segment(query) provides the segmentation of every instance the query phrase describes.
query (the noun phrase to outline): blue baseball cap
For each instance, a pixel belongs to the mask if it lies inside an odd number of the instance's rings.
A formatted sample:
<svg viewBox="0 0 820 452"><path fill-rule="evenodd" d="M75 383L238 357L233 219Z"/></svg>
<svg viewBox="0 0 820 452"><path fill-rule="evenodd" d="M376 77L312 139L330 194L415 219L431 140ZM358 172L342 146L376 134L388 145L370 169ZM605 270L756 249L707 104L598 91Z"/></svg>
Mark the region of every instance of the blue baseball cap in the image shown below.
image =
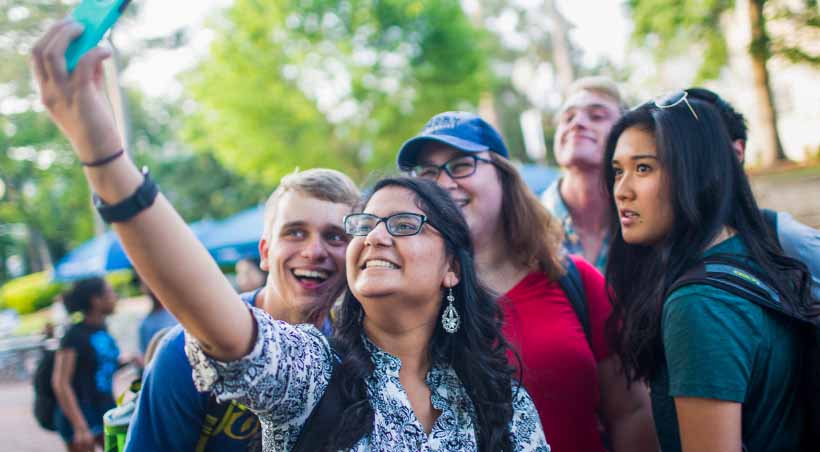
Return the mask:
<svg viewBox="0 0 820 452"><path fill-rule="evenodd" d="M486 151L494 152L509 159L508 151L500 134L489 124L477 115L467 112L450 111L438 114L429 120L419 135L405 142L399 151L397 160L398 166L401 170L409 170L417 164L418 154L423 147L429 143L434 142L442 143L467 153L474 153Z"/></svg>

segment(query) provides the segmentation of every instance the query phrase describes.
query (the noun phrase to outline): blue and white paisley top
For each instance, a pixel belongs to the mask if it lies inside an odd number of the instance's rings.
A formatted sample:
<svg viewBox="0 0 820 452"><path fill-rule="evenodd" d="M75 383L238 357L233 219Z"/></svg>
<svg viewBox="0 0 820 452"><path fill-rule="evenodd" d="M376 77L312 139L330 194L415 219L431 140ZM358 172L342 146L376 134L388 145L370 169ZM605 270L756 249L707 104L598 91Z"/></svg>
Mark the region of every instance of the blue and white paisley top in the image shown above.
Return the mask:
<svg viewBox="0 0 820 452"><path fill-rule="evenodd" d="M326 337L311 325L296 326L273 320L263 311L251 308L258 325L257 342L246 357L228 363L220 362L207 356L196 339L186 333L186 352L193 369L193 379L199 391L212 391L220 401L235 399L247 406L259 416L263 427L263 444L266 451L290 451L297 440L304 423L326 390L332 370L332 352ZM357 442L352 451L477 451L473 422L475 417L474 407L453 369L448 366L433 366L427 376L433 408L442 411L428 436L417 419L399 379L400 360L379 349L370 340L364 340L376 368L365 384L375 413L372 432ZM521 388L513 399L514 415L510 428L516 451L550 452L537 412L529 395Z"/></svg>

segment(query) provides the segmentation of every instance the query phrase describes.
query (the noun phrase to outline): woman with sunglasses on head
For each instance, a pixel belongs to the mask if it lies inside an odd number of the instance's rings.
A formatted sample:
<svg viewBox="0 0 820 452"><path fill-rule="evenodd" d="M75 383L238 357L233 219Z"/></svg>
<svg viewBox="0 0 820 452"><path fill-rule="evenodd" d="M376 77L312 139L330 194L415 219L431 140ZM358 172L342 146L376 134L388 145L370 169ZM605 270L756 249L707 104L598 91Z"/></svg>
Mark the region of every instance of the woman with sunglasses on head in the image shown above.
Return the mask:
<svg viewBox="0 0 820 452"><path fill-rule="evenodd" d="M509 161L506 147L499 133L477 115L461 112L445 112L433 117L418 136L405 143L398 155L398 166L417 178L435 181L451 195L465 216L475 248L476 265L480 279L499 297L499 305L505 313L504 334L520 354L523 367L523 383L533 398L550 444L558 451L602 451L606 449L600 432L599 419L605 425L613 451L657 451L657 445L650 413L649 399L644 386L639 384L628 387L624 375L619 371L618 358L610 353L604 339L604 325L610 311L601 274L582 258L573 256L571 265L577 268L586 296L590 335L586 335L582 323L558 281L567 271L561 253L562 225L541 204Z"/></svg>
<svg viewBox="0 0 820 452"><path fill-rule="evenodd" d="M767 231L746 177L731 148L731 141L717 110L708 103L688 97L683 91L661 101L648 103L625 114L614 126L605 150L607 187L614 211L613 236L606 273L613 294L613 342L631 380L650 382L656 427L663 451L798 451L803 417L796 395L801 364L798 327L793 320L727 290L700 282L673 289L673 284L703 259L726 256L773 277L771 283L790 309L801 310L807 301L808 280L804 265L784 256Z"/></svg>
<svg viewBox="0 0 820 452"><path fill-rule="evenodd" d="M73 72L68 74L63 56L69 42L82 32L76 23L64 20L51 28L33 50L36 76L47 111L71 142L95 194L102 217L111 222L139 274L186 329L186 349L199 389L212 390L220 401L234 397L254 411L262 421L264 450L291 451L301 439L300 434L333 380L337 389L327 406L340 413L319 410L320 418L334 422L305 441L324 440L309 450L472 451L549 451L534 405L526 391L513 381L514 370L507 360L508 347L501 333L501 313L491 296L481 288L476 278L468 229L453 200L433 183L408 179L390 179L376 184L361 213L345 219L346 231L353 235L346 257L349 289L342 303L335 348L313 324L295 326L271 319L265 312L245 305L219 268L145 172L141 173L123 152L102 84L102 61L109 53L97 47L82 58Z"/></svg>

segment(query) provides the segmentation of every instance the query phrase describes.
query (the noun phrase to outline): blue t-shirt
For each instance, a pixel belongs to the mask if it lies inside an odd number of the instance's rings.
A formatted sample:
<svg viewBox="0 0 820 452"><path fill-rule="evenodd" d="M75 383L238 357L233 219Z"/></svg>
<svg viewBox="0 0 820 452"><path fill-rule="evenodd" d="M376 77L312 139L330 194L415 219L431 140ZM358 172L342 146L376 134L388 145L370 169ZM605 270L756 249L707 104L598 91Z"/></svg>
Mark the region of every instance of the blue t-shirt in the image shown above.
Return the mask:
<svg viewBox="0 0 820 452"><path fill-rule="evenodd" d="M154 335L162 329L176 325L178 323L171 313L163 308L151 312L144 318L140 325L138 330L139 336L139 346L140 352L144 355L149 344Z"/></svg>
<svg viewBox="0 0 820 452"><path fill-rule="evenodd" d="M200 393L195 389L192 378L192 370L184 351L184 330L178 325L171 330L162 341L144 376L136 410L131 420L125 447L126 451L195 451L207 411L210 397L209 393ZM210 437L203 451L247 452L253 450L261 450L261 430L258 418L247 410L230 413L227 422L218 424L219 431ZM253 306L257 295L261 289L242 294L242 300Z"/></svg>
<svg viewBox="0 0 820 452"><path fill-rule="evenodd" d="M75 369L71 384L79 403L84 404L90 404L97 408L107 409L114 405L114 400L112 394L113 376L118 368L119 349L114 339L108 332L104 325L92 325L82 322L71 326L61 340L59 349L73 349L76 353L76 360Z"/></svg>

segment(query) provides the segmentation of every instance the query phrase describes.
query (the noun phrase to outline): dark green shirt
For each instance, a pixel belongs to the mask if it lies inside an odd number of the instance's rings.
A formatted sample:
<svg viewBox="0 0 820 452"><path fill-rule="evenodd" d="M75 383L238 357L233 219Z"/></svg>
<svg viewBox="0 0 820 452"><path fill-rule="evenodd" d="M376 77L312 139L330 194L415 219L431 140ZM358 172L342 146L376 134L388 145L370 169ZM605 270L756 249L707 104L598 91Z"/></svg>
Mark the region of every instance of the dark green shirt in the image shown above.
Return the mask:
<svg viewBox="0 0 820 452"><path fill-rule="evenodd" d="M663 310L662 331L666 363L651 382L653 413L663 452L681 451L679 431L673 397L695 397L742 403L742 440L748 452L798 451L802 417L796 395L800 361L799 339L792 321L743 298L713 287L704 285L689 285L676 291L666 300ZM747 255L745 246L739 237L734 237L707 250L704 254L725 253Z"/></svg>

